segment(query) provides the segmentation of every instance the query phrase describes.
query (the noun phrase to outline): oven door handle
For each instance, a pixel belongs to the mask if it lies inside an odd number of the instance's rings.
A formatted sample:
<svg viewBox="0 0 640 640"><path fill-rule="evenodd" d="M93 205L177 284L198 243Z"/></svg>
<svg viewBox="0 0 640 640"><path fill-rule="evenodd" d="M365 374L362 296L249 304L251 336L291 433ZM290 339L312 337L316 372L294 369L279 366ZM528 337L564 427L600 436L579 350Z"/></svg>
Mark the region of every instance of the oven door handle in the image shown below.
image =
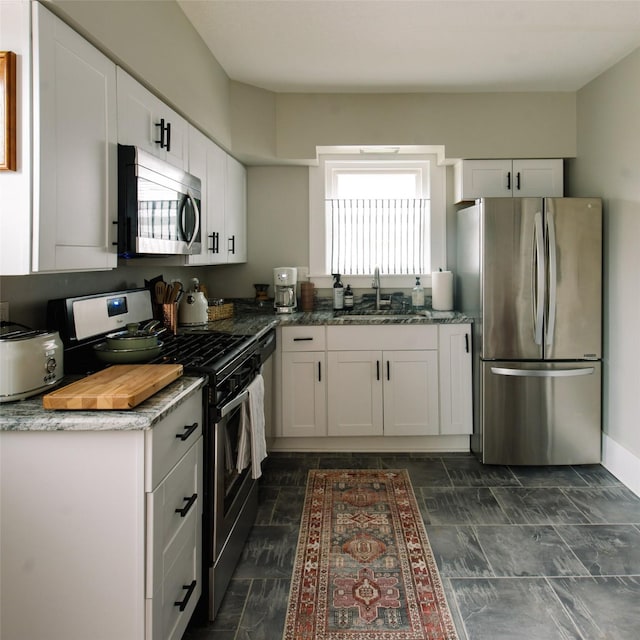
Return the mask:
<svg viewBox="0 0 640 640"><path fill-rule="evenodd" d="M220 416L223 417L227 416L229 413L242 404L248 399L249 395L248 389L246 389L242 392L232 400L222 407L220 412Z"/></svg>

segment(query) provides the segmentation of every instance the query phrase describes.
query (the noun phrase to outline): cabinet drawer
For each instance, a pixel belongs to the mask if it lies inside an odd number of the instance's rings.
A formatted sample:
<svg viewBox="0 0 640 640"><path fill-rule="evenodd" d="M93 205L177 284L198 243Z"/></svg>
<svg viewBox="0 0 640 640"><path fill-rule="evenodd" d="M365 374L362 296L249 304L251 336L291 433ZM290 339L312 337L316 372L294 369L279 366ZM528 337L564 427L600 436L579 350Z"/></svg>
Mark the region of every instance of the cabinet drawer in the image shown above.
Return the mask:
<svg viewBox="0 0 640 640"><path fill-rule="evenodd" d="M154 491L147 494L147 592L148 596L159 588L166 572L166 554L183 528L192 529L199 528L200 515L202 508L202 438L201 436L187 453Z"/></svg>
<svg viewBox="0 0 640 640"><path fill-rule="evenodd" d="M438 332L437 325L365 326L327 326L327 347L328 351L349 350L438 350Z"/></svg>
<svg viewBox="0 0 640 640"><path fill-rule="evenodd" d="M319 351L325 349L325 326L296 326L294 327L282 327L281 332L281 347L282 351Z"/></svg>
<svg viewBox="0 0 640 640"><path fill-rule="evenodd" d="M152 428L145 435L145 456L148 463L145 470L145 491L149 492L154 489L201 435L203 426L202 391L199 391L185 401Z"/></svg>
<svg viewBox="0 0 640 640"><path fill-rule="evenodd" d="M147 640L178 640L182 637L202 590L201 547L199 527L188 527L180 530L179 534L164 554L164 561L167 567L163 580L151 598L147 598L147 611L150 624L147 630Z"/></svg>

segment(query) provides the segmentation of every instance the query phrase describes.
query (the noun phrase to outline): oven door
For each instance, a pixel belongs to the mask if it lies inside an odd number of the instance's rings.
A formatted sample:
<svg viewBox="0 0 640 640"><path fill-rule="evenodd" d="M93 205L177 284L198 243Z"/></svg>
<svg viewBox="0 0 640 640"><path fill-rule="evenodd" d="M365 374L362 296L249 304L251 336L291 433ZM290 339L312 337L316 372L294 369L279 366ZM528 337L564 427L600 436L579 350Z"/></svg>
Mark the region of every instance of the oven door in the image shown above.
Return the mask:
<svg viewBox="0 0 640 640"><path fill-rule="evenodd" d="M242 421L241 415L243 406L248 410L247 406L249 394L246 389L223 407L220 413L221 417L214 427L215 434L213 475L214 497L213 514L214 528L212 556L215 564L228 541L229 537L253 487L253 481L251 475L250 446L249 450L249 464L239 472L237 467Z"/></svg>

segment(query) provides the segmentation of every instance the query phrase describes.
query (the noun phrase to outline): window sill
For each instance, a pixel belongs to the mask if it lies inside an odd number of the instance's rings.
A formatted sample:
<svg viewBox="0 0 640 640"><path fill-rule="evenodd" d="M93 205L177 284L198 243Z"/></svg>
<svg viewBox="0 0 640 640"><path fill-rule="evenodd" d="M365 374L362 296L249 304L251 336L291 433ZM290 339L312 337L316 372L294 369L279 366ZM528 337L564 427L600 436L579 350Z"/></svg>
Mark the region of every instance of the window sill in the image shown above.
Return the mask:
<svg viewBox="0 0 640 640"><path fill-rule="evenodd" d="M415 285L416 277L419 275L421 283L424 288L431 289L431 274L418 274L414 275L380 275L381 289L412 289ZM354 289L372 289L373 274L369 275L341 275L341 280L344 286L348 284ZM317 275L311 274L310 279L317 288L332 288L334 280L332 276L328 275Z"/></svg>

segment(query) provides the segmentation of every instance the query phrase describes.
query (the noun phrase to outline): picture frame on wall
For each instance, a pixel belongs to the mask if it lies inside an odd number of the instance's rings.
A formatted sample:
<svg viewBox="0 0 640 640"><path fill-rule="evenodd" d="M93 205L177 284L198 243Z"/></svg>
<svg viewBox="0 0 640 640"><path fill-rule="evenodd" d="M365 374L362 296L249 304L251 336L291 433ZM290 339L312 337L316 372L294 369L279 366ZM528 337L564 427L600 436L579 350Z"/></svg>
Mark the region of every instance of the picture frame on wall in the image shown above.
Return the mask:
<svg viewBox="0 0 640 640"><path fill-rule="evenodd" d="M16 166L16 53L9 51L0 51L0 171L16 171Z"/></svg>

